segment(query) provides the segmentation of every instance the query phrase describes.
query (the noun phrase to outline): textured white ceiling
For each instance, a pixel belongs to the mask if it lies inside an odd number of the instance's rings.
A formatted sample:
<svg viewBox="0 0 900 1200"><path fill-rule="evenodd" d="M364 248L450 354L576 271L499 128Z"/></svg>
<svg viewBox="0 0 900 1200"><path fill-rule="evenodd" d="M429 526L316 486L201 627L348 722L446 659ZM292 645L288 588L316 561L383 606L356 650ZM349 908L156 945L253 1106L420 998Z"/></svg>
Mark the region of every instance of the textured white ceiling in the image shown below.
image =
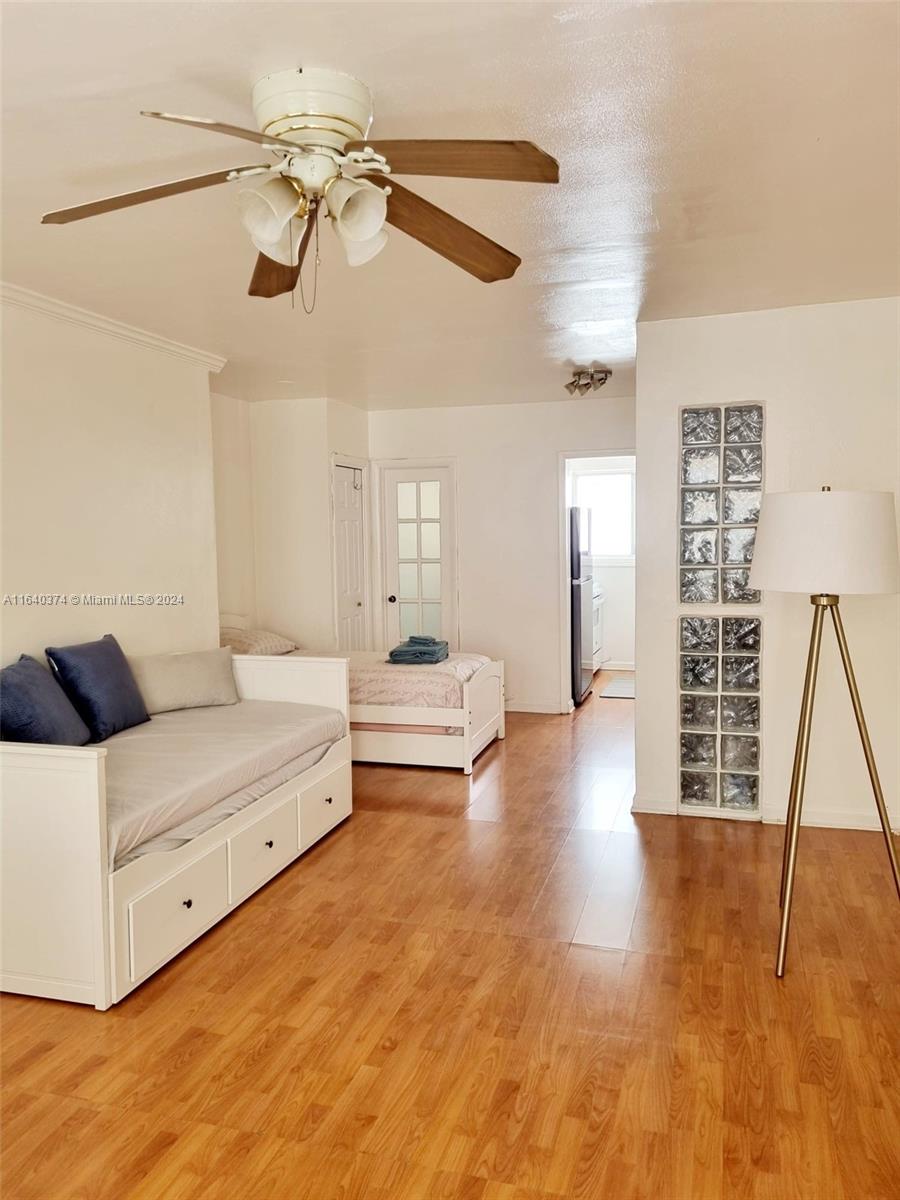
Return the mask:
<svg viewBox="0 0 900 1200"><path fill-rule="evenodd" d="M327 395L372 408L568 399L561 386L572 363L604 362L616 370L603 395L632 393L636 320L896 294L898 278L898 5L858 3L555 4L551 3L69 3L3 5L3 276L13 282L222 355L230 360L216 387L248 397ZM559 187L405 177L404 182L523 256L514 280L484 286L396 231L379 259L354 271L346 266L329 229L323 229L318 304L311 317L288 300L252 300L245 293L255 256L237 220L232 186L203 191L64 226L40 227L42 211L216 168L267 160L251 144L141 119L140 108L161 109L252 125L249 89L260 74L301 64L333 66L363 78L375 95L374 136L531 138L561 161Z"/></svg>

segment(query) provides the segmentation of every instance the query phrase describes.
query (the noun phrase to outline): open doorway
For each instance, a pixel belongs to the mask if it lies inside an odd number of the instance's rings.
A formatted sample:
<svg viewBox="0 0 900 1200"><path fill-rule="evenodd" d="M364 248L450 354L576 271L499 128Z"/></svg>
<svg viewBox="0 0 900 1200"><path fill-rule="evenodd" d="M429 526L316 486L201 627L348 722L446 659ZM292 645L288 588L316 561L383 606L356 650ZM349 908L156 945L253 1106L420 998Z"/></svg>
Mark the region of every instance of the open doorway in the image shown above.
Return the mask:
<svg viewBox="0 0 900 1200"><path fill-rule="evenodd" d="M570 598L569 639L572 702L577 707L591 694L599 698L634 698L635 582L635 455L618 453L565 458L565 495L568 548L566 571Z"/></svg>

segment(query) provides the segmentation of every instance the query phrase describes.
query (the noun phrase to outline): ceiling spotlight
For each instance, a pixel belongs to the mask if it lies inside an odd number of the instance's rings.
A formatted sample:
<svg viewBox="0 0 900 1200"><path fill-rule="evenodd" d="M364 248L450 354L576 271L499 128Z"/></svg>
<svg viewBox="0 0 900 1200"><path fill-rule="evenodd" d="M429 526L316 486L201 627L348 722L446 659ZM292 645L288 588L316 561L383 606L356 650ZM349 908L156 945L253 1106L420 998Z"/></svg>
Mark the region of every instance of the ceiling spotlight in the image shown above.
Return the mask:
<svg viewBox="0 0 900 1200"><path fill-rule="evenodd" d="M611 376L612 372L608 367L575 368L572 379L563 386L570 395L584 395L591 391L597 390L605 384Z"/></svg>

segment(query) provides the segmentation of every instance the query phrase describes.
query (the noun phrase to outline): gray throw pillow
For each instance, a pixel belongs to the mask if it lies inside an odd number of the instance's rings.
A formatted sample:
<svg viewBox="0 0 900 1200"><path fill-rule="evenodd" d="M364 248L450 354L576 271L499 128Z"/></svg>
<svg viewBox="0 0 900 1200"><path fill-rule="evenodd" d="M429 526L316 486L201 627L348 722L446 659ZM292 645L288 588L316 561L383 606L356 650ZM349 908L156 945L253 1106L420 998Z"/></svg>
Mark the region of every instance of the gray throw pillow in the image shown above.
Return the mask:
<svg viewBox="0 0 900 1200"><path fill-rule="evenodd" d="M205 651L132 657L128 661L148 712L152 714L183 709L236 704L238 700L233 674L231 649L227 647Z"/></svg>

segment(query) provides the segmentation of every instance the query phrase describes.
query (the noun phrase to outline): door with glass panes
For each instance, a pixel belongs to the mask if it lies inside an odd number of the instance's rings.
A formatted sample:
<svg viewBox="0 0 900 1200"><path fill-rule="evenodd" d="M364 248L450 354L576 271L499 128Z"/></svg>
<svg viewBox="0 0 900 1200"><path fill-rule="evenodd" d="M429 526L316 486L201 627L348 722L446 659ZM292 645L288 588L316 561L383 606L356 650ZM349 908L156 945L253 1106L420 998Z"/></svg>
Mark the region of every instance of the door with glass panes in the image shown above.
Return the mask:
<svg viewBox="0 0 900 1200"><path fill-rule="evenodd" d="M447 640L452 648L456 648L455 505L453 472L449 467L385 468L383 475L383 494L385 570L385 613L388 648L414 634L424 634Z"/></svg>

